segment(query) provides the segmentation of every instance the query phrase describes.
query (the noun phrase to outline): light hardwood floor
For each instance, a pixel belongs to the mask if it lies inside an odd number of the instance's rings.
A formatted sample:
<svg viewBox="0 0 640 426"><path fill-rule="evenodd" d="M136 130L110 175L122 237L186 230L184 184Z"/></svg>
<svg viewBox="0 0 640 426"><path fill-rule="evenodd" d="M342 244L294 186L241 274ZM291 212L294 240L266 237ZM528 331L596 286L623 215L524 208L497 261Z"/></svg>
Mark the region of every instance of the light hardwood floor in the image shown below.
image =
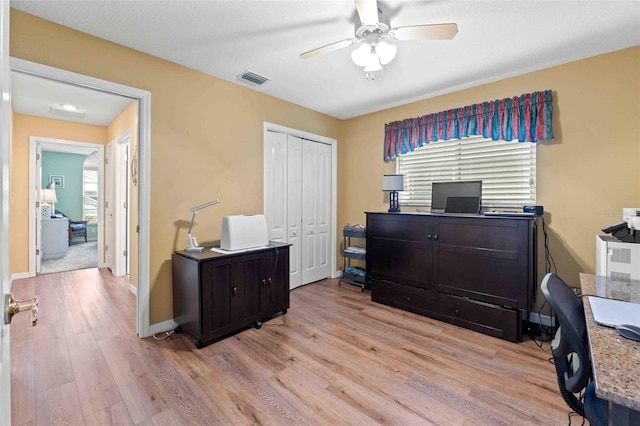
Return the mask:
<svg viewBox="0 0 640 426"><path fill-rule="evenodd" d="M15 281L12 292L19 298L36 294L40 299L40 319L37 327L30 327L27 313L16 316L11 327L12 415L13 425L104 424L123 425L252 424L344 425L348 424L537 425L567 424L567 409L558 393L548 343L541 349L530 340L515 344L371 302L369 293L347 285L338 286L337 280L326 280L292 290L290 312L266 323L260 330L250 329L197 351L193 338L186 334L175 335L166 340L138 339L135 333L135 298L127 291L128 284L103 269L87 269Z"/></svg>

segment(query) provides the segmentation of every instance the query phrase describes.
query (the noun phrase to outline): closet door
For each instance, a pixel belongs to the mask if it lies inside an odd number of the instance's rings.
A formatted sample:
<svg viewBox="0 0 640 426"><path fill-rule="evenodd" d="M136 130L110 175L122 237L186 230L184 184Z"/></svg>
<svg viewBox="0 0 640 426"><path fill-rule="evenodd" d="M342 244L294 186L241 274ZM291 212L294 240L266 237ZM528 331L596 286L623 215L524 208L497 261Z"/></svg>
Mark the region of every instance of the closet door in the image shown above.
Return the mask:
<svg viewBox="0 0 640 426"><path fill-rule="evenodd" d="M330 253L331 185L331 146L324 144L304 140L302 154L302 220L303 224L302 261L302 283L304 284L320 280L330 276L330 263L329 259Z"/></svg>
<svg viewBox="0 0 640 426"><path fill-rule="evenodd" d="M287 235L287 194L285 190L287 187L287 174L288 148L287 135L270 131L266 133L264 144L264 211L267 223L269 239L278 242L288 242Z"/></svg>
<svg viewBox="0 0 640 426"><path fill-rule="evenodd" d="M301 203L302 179L301 175L302 147L302 139L281 133L267 132L264 144L264 196L265 214L270 240L293 244L290 248L290 289L296 288L302 284L301 265L301 257L302 249L300 243Z"/></svg>
<svg viewBox="0 0 640 426"><path fill-rule="evenodd" d="M331 228L331 146L285 134L270 131L266 133L264 144L264 207L270 240L290 243L290 289L330 276Z"/></svg>
<svg viewBox="0 0 640 426"><path fill-rule="evenodd" d="M288 148L287 187L287 230L288 242L293 245L290 248L290 289L293 289L303 284L303 278L301 272L301 262L303 250L301 236L302 208L302 158L303 142L301 138L288 135Z"/></svg>

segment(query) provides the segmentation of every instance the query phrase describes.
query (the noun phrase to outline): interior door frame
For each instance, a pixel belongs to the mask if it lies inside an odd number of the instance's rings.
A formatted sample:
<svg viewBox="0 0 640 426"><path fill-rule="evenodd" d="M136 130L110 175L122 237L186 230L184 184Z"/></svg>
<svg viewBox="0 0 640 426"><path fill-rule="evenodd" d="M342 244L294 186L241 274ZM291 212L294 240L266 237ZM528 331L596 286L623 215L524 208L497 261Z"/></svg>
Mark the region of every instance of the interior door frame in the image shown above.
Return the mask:
<svg viewBox="0 0 640 426"><path fill-rule="evenodd" d="M331 278L335 278L340 276L336 266L337 264L337 245L336 241L337 217L337 140L335 139L291 128L268 122L263 122L263 141L267 140L267 134L269 131L288 134L297 137L330 145L331 149L331 212L330 245L330 268ZM266 214L267 204L267 192L268 188L264 184L263 193L263 210ZM266 169L263 174L267 173ZM265 178L263 175L263 183Z"/></svg>
<svg viewBox="0 0 640 426"><path fill-rule="evenodd" d="M149 317L150 283L150 185L151 147L151 93L144 90L52 67L16 58L10 57L10 70L17 71L90 89L98 90L130 98L138 101L138 226L138 271L137 294L137 322L136 327L138 336L142 338L151 336ZM8 207L1 213L8 215ZM10 91L10 85L6 90ZM0 256L4 259L8 256Z"/></svg>
<svg viewBox="0 0 640 426"><path fill-rule="evenodd" d="M74 141L43 137L34 136L30 136L29 157L29 187L39 189L41 184L37 180L37 168L36 155L42 151L61 152L87 155L94 151L98 151L98 187L102 189L104 180L104 146L99 144L78 141ZM40 226L35 207L37 191L29 191L29 206L33 206L29 210L29 266L28 277L34 277L38 273L36 248L38 247L37 241L37 236L40 235ZM98 259L98 267L104 267L104 250L103 234L101 225L104 219L103 204L104 196L103 191L99 190L98 195L98 238L97 243L98 251L97 255Z"/></svg>

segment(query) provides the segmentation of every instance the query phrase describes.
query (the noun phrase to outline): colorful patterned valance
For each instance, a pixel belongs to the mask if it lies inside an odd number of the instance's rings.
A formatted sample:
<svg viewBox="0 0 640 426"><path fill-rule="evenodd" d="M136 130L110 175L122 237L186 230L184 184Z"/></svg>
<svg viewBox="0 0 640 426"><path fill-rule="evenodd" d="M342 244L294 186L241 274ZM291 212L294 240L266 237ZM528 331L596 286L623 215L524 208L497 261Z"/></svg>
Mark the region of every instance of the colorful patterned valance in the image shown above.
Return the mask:
<svg viewBox="0 0 640 426"><path fill-rule="evenodd" d="M546 90L516 97L486 102L394 122L385 125L384 153L384 161L392 161L398 156L410 152L426 143L478 135L495 140L536 142L540 140L553 140L552 121L552 91Z"/></svg>

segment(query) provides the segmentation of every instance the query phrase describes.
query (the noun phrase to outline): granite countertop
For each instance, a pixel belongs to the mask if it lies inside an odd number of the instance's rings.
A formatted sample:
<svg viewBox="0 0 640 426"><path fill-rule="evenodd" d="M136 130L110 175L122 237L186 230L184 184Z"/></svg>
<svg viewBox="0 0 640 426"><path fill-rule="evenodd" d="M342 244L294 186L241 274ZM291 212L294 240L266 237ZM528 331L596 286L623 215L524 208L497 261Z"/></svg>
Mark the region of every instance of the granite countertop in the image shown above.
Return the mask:
<svg viewBox="0 0 640 426"><path fill-rule="evenodd" d="M623 406L640 411L640 342L630 340L619 335L615 328L602 326L596 323L594 319L588 297L583 297L583 303L584 307L597 396ZM583 296L595 296L604 297L636 303L640 303L640 282L636 281L629 283L610 282L604 277L581 273L580 278L581 288Z"/></svg>

